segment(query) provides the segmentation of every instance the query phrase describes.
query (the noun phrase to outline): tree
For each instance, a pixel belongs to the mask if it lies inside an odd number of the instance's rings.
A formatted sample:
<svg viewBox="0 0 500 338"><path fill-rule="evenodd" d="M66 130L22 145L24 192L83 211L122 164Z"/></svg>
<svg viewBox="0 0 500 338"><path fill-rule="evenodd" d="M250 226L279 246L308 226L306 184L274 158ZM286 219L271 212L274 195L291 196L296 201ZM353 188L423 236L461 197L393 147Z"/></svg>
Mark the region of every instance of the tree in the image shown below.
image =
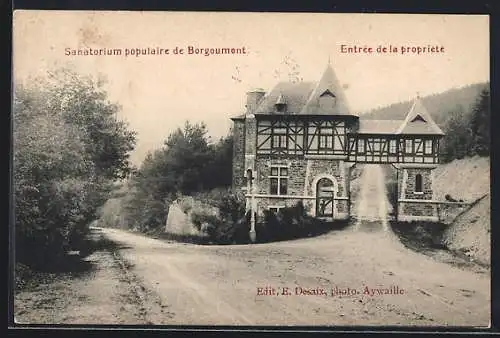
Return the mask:
<svg viewBox="0 0 500 338"><path fill-rule="evenodd" d="M116 120L112 114L116 113L118 106L107 101L107 95L102 87L102 83L63 69L47 78L32 79L28 85L15 85L13 108L15 220L18 258L36 264L56 263L52 256L60 257L69 248L77 249L86 233L90 222L96 215L97 209L106 200L111 182L127 173L129 151L133 149L135 142L135 134L127 129L125 124Z"/></svg>
<svg viewBox="0 0 500 338"><path fill-rule="evenodd" d="M491 114L490 93L488 88L482 90L472 109L470 125L473 141L473 152L481 156L488 156L490 151L490 132Z"/></svg>
<svg viewBox="0 0 500 338"><path fill-rule="evenodd" d="M117 114L121 108L118 104L110 102L107 98L107 93L104 87L105 81L101 78L96 80L89 76L82 76L69 69L62 68L49 73L48 79L40 81L40 85L50 90L50 97L47 98L49 109L61 114L65 120L81 129L85 138L86 150L95 165L98 177L105 179L125 178L130 171L129 154L134 148L136 136L135 132L128 130L128 126L125 122L117 120Z"/></svg>
<svg viewBox="0 0 500 338"><path fill-rule="evenodd" d="M232 176L232 165L233 143L233 138L231 133L229 136L223 137L216 143L210 145L210 150L212 154L209 159L209 161L205 167L203 179L207 188L212 189L218 187L227 187L231 186Z"/></svg>
<svg viewBox="0 0 500 338"><path fill-rule="evenodd" d="M178 129L170 135L165 143L164 164L164 168L169 182L174 182L174 190L184 194L188 194L206 189L207 183L204 179L204 169L211 160L212 156L208 142L206 125L203 123L192 124L187 121L184 126L184 130Z"/></svg>
<svg viewBox="0 0 500 338"><path fill-rule="evenodd" d="M126 203L128 223L131 227L143 230L164 226L166 220L168 204L180 195L190 195L219 187L228 187L231 183L232 153L232 136L222 138L217 142L211 143L204 123L191 123L187 121L182 129L178 128L169 135L164 143L164 147L148 154L132 180L132 196Z"/></svg>
<svg viewBox="0 0 500 338"><path fill-rule="evenodd" d="M445 162L448 162L454 159L460 159L469 155L472 144L472 140L470 128L468 121L469 121L468 115L461 109L449 112L449 117L445 125L445 133L446 135L440 148L442 157Z"/></svg>

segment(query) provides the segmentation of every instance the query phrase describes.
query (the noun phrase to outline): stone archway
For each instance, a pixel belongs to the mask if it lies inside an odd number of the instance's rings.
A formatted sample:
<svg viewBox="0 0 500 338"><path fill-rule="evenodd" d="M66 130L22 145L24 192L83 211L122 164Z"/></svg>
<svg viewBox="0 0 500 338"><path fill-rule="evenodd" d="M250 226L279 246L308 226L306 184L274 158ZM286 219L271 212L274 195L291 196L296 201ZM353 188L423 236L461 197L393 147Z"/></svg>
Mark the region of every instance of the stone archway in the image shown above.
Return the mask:
<svg viewBox="0 0 500 338"><path fill-rule="evenodd" d="M318 217L333 219L336 211L337 206L336 199L338 188L338 183L335 177L331 175L319 175L312 183L312 189L314 197L314 201L313 216Z"/></svg>

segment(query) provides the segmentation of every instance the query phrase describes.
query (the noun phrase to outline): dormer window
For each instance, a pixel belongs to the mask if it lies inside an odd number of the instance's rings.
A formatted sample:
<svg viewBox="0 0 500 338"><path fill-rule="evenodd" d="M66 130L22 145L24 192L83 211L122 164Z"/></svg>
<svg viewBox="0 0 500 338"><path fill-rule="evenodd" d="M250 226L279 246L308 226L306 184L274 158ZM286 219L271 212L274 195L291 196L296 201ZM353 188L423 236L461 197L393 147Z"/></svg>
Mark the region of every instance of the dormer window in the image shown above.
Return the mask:
<svg viewBox="0 0 500 338"><path fill-rule="evenodd" d="M324 91L320 96L321 97L326 96L330 96L334 98L335 98L335 95L328 89Z"/></svg>
<svg viewBox="0 0 500 338"><path fill-rule="evenodd" d="M336 103L336 96L328 89L327 88L319 97L319 102L320 110L324 111L328 111L333 109Z"/></svg>
<svg viewBox="0 0 500 338"><path fill-rule="evenodd" d="M286 110L287 106L286 101L283 95L281 94L280 94L275 104L276 113L277 112L286 112Z"/></svg>
<svg viewBox="0 0 500 338"><path fill-rule="evenodd" d="M418 121L422 122L426 122L424 118L420 115L416 115L410 122L414 122Z"/></svg>

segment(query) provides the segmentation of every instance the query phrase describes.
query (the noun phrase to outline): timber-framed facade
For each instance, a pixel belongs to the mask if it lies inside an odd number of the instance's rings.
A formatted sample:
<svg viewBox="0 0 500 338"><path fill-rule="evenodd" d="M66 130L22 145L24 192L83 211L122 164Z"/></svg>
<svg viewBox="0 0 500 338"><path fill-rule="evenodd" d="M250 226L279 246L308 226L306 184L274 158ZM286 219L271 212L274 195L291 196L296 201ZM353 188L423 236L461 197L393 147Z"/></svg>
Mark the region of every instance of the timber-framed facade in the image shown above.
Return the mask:
<svg viewBox="0 0 500 338"><path fill-rule="evenodd" d="M398 192L400 200L397 213L400 220L435 220L435 204L432 204L432 171L439 163L439 142L444 134L432 119L417 96L404 120L364 120L350 110L347 100L330 63L318 82L278 83L269 93L259 90L247 92L246 113L233 118L234 147L233 152L233 188L245 191L247 198L247 210L253 210L259 218L265 210L277 211L281 208L292 206L301 200L311 215L328 219L348 219L350 215L350 199L349 186L351 169L355 163L393 164L398 169Z"/></svg>

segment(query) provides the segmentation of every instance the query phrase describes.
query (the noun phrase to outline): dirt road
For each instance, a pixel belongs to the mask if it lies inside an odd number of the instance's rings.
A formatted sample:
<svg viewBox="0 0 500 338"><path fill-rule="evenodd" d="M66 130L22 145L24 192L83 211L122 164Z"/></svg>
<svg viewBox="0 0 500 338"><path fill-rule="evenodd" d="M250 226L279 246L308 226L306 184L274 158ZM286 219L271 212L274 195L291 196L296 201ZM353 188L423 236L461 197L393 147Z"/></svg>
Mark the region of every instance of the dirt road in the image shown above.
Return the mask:
<svg viewBox="0 0 500 338"><path fill-rule="evenodd" d="M488 273L477 273L460 269L407 249L386 226L387 204L380 169L374 168L363 171L361 197L357 209L359 221L344 230L330 233L319 237L267 244L216 246L204 246L161 241L119 230L109 229L93 229L118 245L113 265L92 280L94 303L83 301L67 313L86 312L103 313L95 304L106 303L107 315L79 317L78 323L103 324L115 323L120 317L120 308L128 324L202 325L347 325L488 326L490 316L490 277ZM120 286L112 275L113 271L120 271L127 288ZM127 289L133 297L128 300L120 297ZM127 304L136 311L123 309ZM60 322L72 322L62 318ZM102 273L112 274L106 277Z"/></svg>
<svg viewBox="0 0 500 338"><path fill-rule="evenodd" d="M388 231L388 221L389 203L386 192L383 173L381 167L378 165L368 165L363 168L361 179L361 195L357 201L356 210L357 220L355 224L357 231Z"/></svg>
<svg viewBox="0 0 500 338"><path fill-rule="evenodd" d="M247 246L206 247L163 242L120 231L107 229L103 232L112 240L128 245L121 252L124 259L132 264L131 271L138 276L144 287L159 296L161 303L167 306L171 316L167 317L157 312L145 313L149 321L157 324L270 325L461 325L485 326L489 324L489 277L457 269L408 250L389 234L356 232L352 230L317 238L278 243ZM374 295L364 294L366 286L371 294L374 289L397 288L404 294L381 294L376 289ZM334 288L355 290L361 294L341 297L331 293ZM288 287L292 295L263 295L266 287L283 293L283 287ZM327 295L296 294L301 289L310 291L322 287Z"/></svg>

